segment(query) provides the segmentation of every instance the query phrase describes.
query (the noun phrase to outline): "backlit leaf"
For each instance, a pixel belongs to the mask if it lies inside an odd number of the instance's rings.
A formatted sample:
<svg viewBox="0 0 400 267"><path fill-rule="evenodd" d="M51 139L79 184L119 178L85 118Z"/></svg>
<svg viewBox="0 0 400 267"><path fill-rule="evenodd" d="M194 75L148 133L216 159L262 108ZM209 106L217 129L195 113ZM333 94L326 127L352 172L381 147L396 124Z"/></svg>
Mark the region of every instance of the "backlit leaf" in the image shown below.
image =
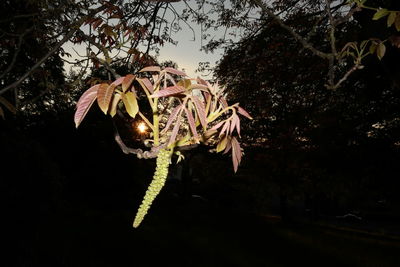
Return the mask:
<svg viewBox="0 0 400 267"><path fill-rule="evenodd" d="M112 84L116 86L121 85L125 77L121 77L119 78L112 83Z"/></svg>
<svg viewBox="0 0 400 267"><path fill-rule="evenodd" d="M126 92L126 91L130 86L134 80L135 79L135 75L129 74L127 75L126 75L122 82L122 91L125 92Z"/></svg>
<svg viewBox="0 0 400 267"><path fill-rule="evenodd" d="M216 130L222 126L225 122L226 121L223 121L216 124L216 125L211 128L211 130Z"/></svg>
<svg viewBox="0 0 400 267"><path fill-rule="evenodd" d="M182 104L178 106L173 109L169 117L165 127L164 128L161 132L162 133L163 133L167 132L171 125L173 121L174 121L178 114L180 114L181 111L183 106L182 105Z"/></svg>
<svg viewBox="0 0 400 267"><path fill-rule="evenodd" d="M239 106L238 107L238 113L246 117L251 120L253 119L249 113L245 110Z"/></svg>
<svg viewBox="0 0 400 267"><path fill-rule="evenodd" d="M169 139L169 144L173 144L175 142L177 135L179 131L181 121L178 119L175 124L171 134L170 141Z"/></svg>
<svg viewBox="0 0 400 267"><path fill-rule="evenodd" d="M234 170L235 174L236 173L239 165L241 161L242 153L241 148L239 143L235 137L232 137L231 141L232 145L232 158Z"/></svg>
<svg viewBox="0 0 400 267"><path fill-rule="evenodd" d="M112 117L114 117L117 111L117 108L118 104L120 101L122 97L122 95L117 93L118 94L115 94L112 100L111 106L110 108L110 112L109 112Z"/></svg>
<svg viewBox="0 0 400 267"><path fill-rule="evenodd" d="M231 139L228 135L228 139L226 147L223 153L224 154L228 153L231 149L232 148L232 144Z"/></svg>
<svg viewBox="0 0 400 267"><path fill-rule="evenodd" d="M137 78L138 83L139 82L143 89L147 90L151 95L154 91L153 85L152 84L149 79L145 78Z"/></svg>
<svg viewBox="0 0 400 267"><path fill-rule="evenodd" d="M187 74L185 72L177 70L173 68L169 67L168 67L164 69L166 72L177 75L182 76L187 76Z"/></svg>
<svg viewBox="0 0 400 267"><path fill-rule="evenodd" d="M192 98L195 105L200 122L204 129L206 129L207 125L206 114L204 103L201 101L199 97L195 96L192 97Z"/></svg>
<svg viewBox="0 0 400 267"><path fill-rule="evenodd" d="M101 84L97 92L97 101L100 108L103 112L103 113L107 114L108 108L109 110L110 103L112 99L112 96L114 92L116 86L112 84L109 85L104 83L105 84Z"/></svg>
<svg viewBox="0 0 400 267"><path fill-rule="evenodd" d="M159 97L165 97L180 94L186 91L186 90L184 87L180 86L173 86L160 90L156 92L151 95L152 98Z"/></svg>
<svg viewBox="0 0 400 267"><path fill-rule="evenodd" d="M144 72L148 71L153 72L160 72L161 70L159 66L148 66L150 67L146 67L140 70L139 72Z"/></svg>
<svg viewBox="0 0 400 267"><path fill-rule="evenodd" d="M180 80L177 84L177 85L182 86L188 89L191 85L191 81L188 79L184 79Z"/></svg>
<svg viewBox="0 0 400 267"><path fill-rule="evenodd" d="M96 99L97 97L97 92L100 85L98 84L85 91L80 98L77 104L77 109L74 116L74 120L76 128L78 128L78 127L86 115L88 111Z"/></svg>
<svg viewBox="0 0 400 267"><path fill-rule="evenodd" d="M228 121L230 120L226 121L220 132L219 136L223 135L224 134L228 134L229 129L230 125L230 121Z"/></svg>
<svg viewBox="0 0 400 267"><path fill-rule="evenodd" d="M216 151L218 153L222 151L226 148L228 141L228 137L225 135L220 141L217 146Z"/></svg>
<svg viewBox="0 0 400 267"><path fill-rule="evenodd" d="M127 112L132 118L135 118L139 110L138 103L135 94L132 92L129 91L124 94L123 93L122 100L123 102Z"/></svg>
<svg viewBox="0 0 400 267"><path fill-rule="evenodd" d="M235 113L234 115L233 113L230 127L229 131L231 135L232 134L236 126L236 121L240 119L238 117Z"/></svg>
<svg viewBox="0 0 400 267"><path fill-rule="evenodd" d="M189 124L189 126L194 137L197 138L198 136L198 134L196 128L195 123L192 112L187 108L186 107L184 108Z"/></svg>

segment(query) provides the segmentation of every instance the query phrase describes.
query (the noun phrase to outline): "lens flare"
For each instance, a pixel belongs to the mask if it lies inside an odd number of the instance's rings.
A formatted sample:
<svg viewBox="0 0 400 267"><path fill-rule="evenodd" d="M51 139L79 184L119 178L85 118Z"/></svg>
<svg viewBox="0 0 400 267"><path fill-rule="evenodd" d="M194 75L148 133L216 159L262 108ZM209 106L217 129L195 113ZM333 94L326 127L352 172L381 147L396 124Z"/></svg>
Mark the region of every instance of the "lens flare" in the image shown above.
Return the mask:
<svg viewBox="0 0 400 267"><path fill-rule="evenodd" d="M138 129L140 133L145 133L147 129L147 127L145 123L142 122L138 124L137 129Z"/></svg>

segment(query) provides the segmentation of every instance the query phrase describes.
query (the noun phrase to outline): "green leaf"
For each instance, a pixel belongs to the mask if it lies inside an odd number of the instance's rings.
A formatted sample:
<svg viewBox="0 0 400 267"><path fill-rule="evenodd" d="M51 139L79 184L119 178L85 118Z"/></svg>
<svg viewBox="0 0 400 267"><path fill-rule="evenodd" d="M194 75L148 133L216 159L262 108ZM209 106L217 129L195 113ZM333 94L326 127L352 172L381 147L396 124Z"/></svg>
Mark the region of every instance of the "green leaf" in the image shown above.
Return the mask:
<svg viewBox="0 0 400 267"><path fill-rule="evenodd" d="M376 13L374 15L372 19L374 20L378 20L383 17L387 16L389 13L389 11L387 9L383 8L379 9L378 9Z"/></svg>
<svg viewBox="0 0 400 267"><path fill-rule="evenodd" d="M134 93L130 91L124 94L123 93L122 99L127 112L132 118L136 118L135 117L139 111L139 108L138 103L136 97Z"/></svg>
<svg viewBox="0 0 400 267"><path fill-rule="evenodd" d="M397 12L392 12L394 11L390 12L390 14L387 19L387 25L388 27L392 26L392 25L395 21L396 20Z"/></svg>
<svg viewBox="0 0 400 267"><path fill-rule="evenodd" d="M395 27L397 31L400 31L400 12L398 12L395 20Z"/></svg>
<svg viewBox="0 0 400 267"><path fill-rule="evenodd" d="M226 148L228 139L226 135L220 140L220 141L217 146L216 151L218 153L222 151Z"/></svg>
<svg viewBox="0 0 400 267"><path fill-rule="evenodd" d="M385 47L384 43L380 43L378 46L376 53L377 53L377 57L379 58L380 61L382 59L386 52L386 45Z"/></svg>
<svg viewBox="0 0 400 267"><path fill-rule="evenodd" d="M376 42L372 42L370 47L369 50L370 53L373 54L375 53L378 45Z"/></svg>
<svg viewBox="0 0 400 267"><path fill-rule="evenodd" d="M122 97L120 93L119 95L118 93L114 95L112 101L109 113L113 117L115 116L117 111L117 107Z"/></svg>

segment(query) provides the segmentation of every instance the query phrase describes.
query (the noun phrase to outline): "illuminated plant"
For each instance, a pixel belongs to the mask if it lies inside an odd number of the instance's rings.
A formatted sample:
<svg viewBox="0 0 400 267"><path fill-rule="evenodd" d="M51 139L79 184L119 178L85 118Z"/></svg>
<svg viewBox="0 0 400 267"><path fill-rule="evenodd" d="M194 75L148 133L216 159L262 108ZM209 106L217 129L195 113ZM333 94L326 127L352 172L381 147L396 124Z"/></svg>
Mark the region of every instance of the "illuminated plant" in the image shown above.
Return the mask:
<svg viewBox="0 0 400 267"><path fill-rule="evenodd" d="M120 108L136 120L144 122L150 131L149 135L150 139L144 140L150 147L148 151L127 148L117 133L116 140L125 153L134 153L140 158L157 158L157 166L153 178L134 220L133 227L138 227L146 214L152 203L164 185L168 174L168 168L171 162L172 155L178 155L178 163L183 157L181 151L195 147L200 143L210 146L216 146L216 152L231 152L234 171L236 172L242 156L242 149L238 140L240 136L240 118L238 114L253 119L238 103L232 105L228 105L222 88L217 84L212 84L200 78L194 79L188 78L184 72L171 68L162 69L156 66L151 66L141 70L138 75L129 74L116 80L110 84L104 83L93 86L82 95L78 102L74 120L77 128L96 99L99 107L105 113L114 117ZM139 104L138 100L141 95L145 97L153 113L146 117ZM180 77L179 81L175 81L174 77Z"/></svg>

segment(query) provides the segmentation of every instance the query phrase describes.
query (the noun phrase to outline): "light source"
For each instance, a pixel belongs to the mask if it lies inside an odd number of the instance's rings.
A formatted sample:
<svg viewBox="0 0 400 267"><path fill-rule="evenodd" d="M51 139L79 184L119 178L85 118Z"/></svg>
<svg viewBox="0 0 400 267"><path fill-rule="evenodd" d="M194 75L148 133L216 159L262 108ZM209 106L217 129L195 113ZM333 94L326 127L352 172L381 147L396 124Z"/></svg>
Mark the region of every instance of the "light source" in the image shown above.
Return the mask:
<svg viewBox="0 0 400 267"><path fill-rule="evenodd" d="M140 122L137 126L138 131L142 134L146 132L147 128L146 124L144 122Z"/></svg>

